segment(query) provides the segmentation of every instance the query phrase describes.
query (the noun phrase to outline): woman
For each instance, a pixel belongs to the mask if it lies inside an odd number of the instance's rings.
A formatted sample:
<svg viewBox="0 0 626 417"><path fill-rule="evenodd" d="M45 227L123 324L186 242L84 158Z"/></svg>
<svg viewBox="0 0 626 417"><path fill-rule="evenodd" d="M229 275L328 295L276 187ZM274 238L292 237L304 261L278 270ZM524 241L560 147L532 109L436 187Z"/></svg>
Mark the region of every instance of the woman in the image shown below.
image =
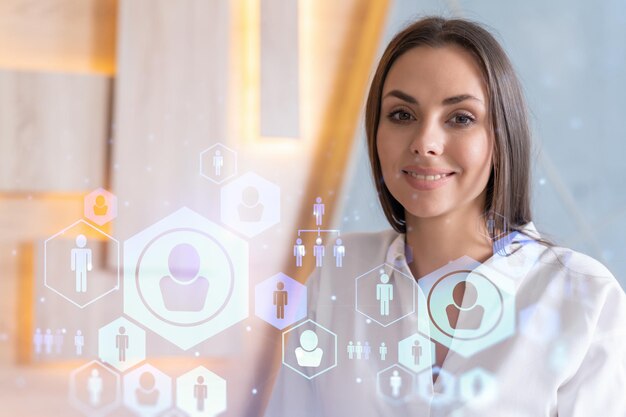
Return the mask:
<svg viewBox="0 0 626 417"><path fill-rule="evenodd" d="M480 26L467 21L425 17L398 33L385 50L372 82L366 106L366 129L371 165L382 207L394 231L342 237L348 254L341 269L326 264L308 283L308 321L290 331L284 362L267 415L379 416L388 415L523 416L626 416L626 398L621 392L626 384L626 296L613 276L598 261L543 240L532 225L529 199L530 135L522 92L510 62L496 40ZM321 367L293 366L292 351L301 347L299 335L315 333L315 348L324 351L326 364Z"/></svg>

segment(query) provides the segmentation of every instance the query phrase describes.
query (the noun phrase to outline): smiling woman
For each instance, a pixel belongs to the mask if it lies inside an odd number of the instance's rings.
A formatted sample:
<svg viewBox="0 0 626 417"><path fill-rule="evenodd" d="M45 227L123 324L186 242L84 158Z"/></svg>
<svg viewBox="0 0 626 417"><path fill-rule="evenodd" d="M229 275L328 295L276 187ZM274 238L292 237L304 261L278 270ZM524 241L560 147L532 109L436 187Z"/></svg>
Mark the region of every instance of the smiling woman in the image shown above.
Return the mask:
<svg viewBox="0 0 626 417"><path fill-rule="evenodd" d="M594 259L544 241L531 223L529 176L531 141L522 90L508 57L490 33L474 22L436 18L421 19L397 34L385 50L372 81L366 108L366 130L370 161L381 204L393 231L341 236L347 252L341 268L325 264L308 280L308 321L296 327L283 351L284 364L297 372L282 371L267 415L279 415L372 416L384 415L581 417L595 415L626 416L626 398L618 392L626 383L626 296L611 273ZM301 369L289 362L290 353L299 349L298 334L316 331L318 346L332 366Z"/></svg>

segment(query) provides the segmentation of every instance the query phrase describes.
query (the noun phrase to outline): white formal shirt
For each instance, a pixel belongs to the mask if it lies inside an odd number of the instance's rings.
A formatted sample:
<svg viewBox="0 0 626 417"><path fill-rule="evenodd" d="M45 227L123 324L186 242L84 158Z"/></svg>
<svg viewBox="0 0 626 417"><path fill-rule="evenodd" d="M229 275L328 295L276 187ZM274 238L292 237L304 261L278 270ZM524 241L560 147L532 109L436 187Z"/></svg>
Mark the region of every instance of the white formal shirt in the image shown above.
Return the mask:
<svg viewBox="0 0 626 417"><path fill-rule="evenodd" d="M611 417L626 417L626 296L617 281L603 265L588 256L560 247L549 247L516 232L507 236L494 246L498 251L482 265L468 258L455 260L445 267L417 280L411 274L407 261L404 236L391 231L376 233L341 236L348 253L339 269L329 258L308 281L308 322L301 321L293 325L284 346L284 358L291 366L282 365L265 415L273 417L288 416L378 416ZM459 270L468 270L467 282L475 282L481 307L477 310L464 302L455 308L452 302L433 303L446 292L443 284ZM321 366L300 368L293 362L291 352L299 347L299 335L306 329L316 330L324 357ZM375 281L383 271L393 277L394 291L390 316L381 315L375 293ZM432 339L450 349L440 369L430 366ZM450 324L441 319L447 308L460 310L455 330L450 333ZM359 344L362 353L366 341L371 351L369 358L349 352L348 346ZM421 353L406 344L419 333ZM419 365L407 362L412 352L419 357ZM525 229L529 235L539 236L531 223ZM383 342L388 349L384 358L379 352ZM476 316L487 328L476 328ZM433 385L433 372L439 375Z"/></svg>

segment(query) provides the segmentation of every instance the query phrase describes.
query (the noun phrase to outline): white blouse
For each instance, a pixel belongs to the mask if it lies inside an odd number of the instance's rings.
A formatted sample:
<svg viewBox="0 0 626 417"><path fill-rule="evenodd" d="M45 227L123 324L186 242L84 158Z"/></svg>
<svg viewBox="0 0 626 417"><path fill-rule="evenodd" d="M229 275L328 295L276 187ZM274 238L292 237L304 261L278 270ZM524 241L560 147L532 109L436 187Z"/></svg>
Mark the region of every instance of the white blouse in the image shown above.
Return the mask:
<svg viewBox="0 0 626 417"><path fill-rule="evenodd" d="M592 258L565 248L545 246L520 233L512 233L493 246L500 250L482 264L464 257L416 281L411 274L405 254L404 236L391 231L342 236L346 252L341 268L329 257L308 281L308 318L286 330L288 336L284 351L284 360L266 411L267 416L401 416L594 417L626 417L626 296L617 281L605 267ZM321 360L316 360L317 366L300 366L292 353L314 348ZM434 366L434 341L450 349L441 368ZM455 327L445 319L448 311L456 309L459 314ZM300 335L306 332L306 346L300 346ZM530 223L525 230L531 235L537 235ZM312 329L318 336L311 346L311 333ZM433 385L433 373L439 376Z"/></svg>

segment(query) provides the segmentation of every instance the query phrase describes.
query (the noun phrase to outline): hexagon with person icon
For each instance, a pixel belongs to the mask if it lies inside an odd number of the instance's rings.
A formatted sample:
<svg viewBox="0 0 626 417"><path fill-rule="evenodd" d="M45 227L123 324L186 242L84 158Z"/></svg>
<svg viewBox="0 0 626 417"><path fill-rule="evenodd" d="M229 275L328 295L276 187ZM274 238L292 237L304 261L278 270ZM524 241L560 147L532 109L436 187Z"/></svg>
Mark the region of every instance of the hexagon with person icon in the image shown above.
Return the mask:
<svg viewBox="0 0 626 417"><path fill-rule="evenodd" d="M202 417L215 416L227 410L227 384L225 380L213 372L202 366L199 366L177 378L176 383L176 402L179 409L185 412L191 417Z"/></svg>
<svg viewBox="0 0 626 417"><path fill-rule="evenodd" d="M98 351L100 359L104 362L123 372L146 359L146 336L144 330L127 319L123 317L122 316L99 329L98 336Z"/></svg>
<svg viewBox="0 0 626 417"><path fill-rule="evenodd" d="M70 386L69 399L71 404L85 415L98 417L106 415L119 406L121 402L120 383L120 376L97 360L93 360L71 372L69 388Z"/></svg>
<svg viewBox="0 0 626 417"><path fill-rule="evenodd" d="M228 180L237 174L237 155L235 151L221 143L217 143L201 152L200 157L200 175L209 180L217 184L220 184Z"/></svg>
<svg viewBox="0 0 626 417"><path fill-rule="evenodd" d="M125 375L123 379L124 385L124 403L126 407L143 417L156 417L172 406L172 381L170 377L150 364L144 364Z"/></svg>
<svg viewBox="0 0 626 417"><path fill-rule="evenodd" d="M117 217L117 198L115 195L101 187L84 196L84 217L97 225L101 226L111 221Z"/></svg>
<svg viewBox="0 0 626 417"><path fill-rule="evenodd" d="M255 312L257 316L270 324L280 330L285 328L306 317L307 311L307 287L281 272L263 281L256 286L255 291Z"/></svg>
<svg viewBox="0 0 626 417"><path fill-rule="evenodd" d="M116 239L83 220L79 220L44 241L44 286L80 308L87 306L119 288L119 269L120 259L119 244ZM113 280L110 271L105 271L103 265L108 263L113 269ZM108 251L109 257L104 259Z"/></svg>
<svg viewBox="0 0 626 417"><path fill-rule="evenodd" d="M281 213L280 190L278 186L255 173L248 172L223 187L221 191L221 221L228 226L247 237L253 237L266 230L279 222Z"/></svg>
<svg viewBox="0 0 626 417"><path fill-rule="evenodd" d="M399 363L416 373L420 372L431 367L436 362L436 349L435 345L431 340L419 333L416 333L402 340L398 344L398 353Z"/></svg>
<svg viewBox="0 0 626 417"><path fill-rule="evenodd" d="M516 328L515 291L514 283L500 272L469 257L464 256L425 276L420 279L420 286L427 295L426 309L431 320L430 337L463 356L468 357L506 339L514 333Z"/></svg>
<svg viewBox="0 0 626 417"><path fill-rule="evenodd" d="M328 371L337 366L337 335L332 331L310 319L301 323L284 332L282 336L282 361L284 365L306 378L312 379Z"/></svg>
<svg viewBox="0 0 626 417"><path fill-rule="evenodd" d="M248 245L243 239L215 224L194 211L183 207L128 239L124 245L124 313L182 349L186 350L248 317Z"/></svg>
<svg viewBox="0 0 626 417"><path fill-rule="evenodd" d="M376 379L376 388L378 395L382 397L393 405L400 405L410 400L414 394L415 386L415 376L410 372L398 364L394 364L378 372Z"/></svg>
<svg viewBox="0 0 626 417"><path fill-rule="evenodd" d="M390 265L385 263L366 272L355 279L356 295L355 310L381 326L386 327L414 313L416 304L415 299L415 282L413 278Z"/></svg>

